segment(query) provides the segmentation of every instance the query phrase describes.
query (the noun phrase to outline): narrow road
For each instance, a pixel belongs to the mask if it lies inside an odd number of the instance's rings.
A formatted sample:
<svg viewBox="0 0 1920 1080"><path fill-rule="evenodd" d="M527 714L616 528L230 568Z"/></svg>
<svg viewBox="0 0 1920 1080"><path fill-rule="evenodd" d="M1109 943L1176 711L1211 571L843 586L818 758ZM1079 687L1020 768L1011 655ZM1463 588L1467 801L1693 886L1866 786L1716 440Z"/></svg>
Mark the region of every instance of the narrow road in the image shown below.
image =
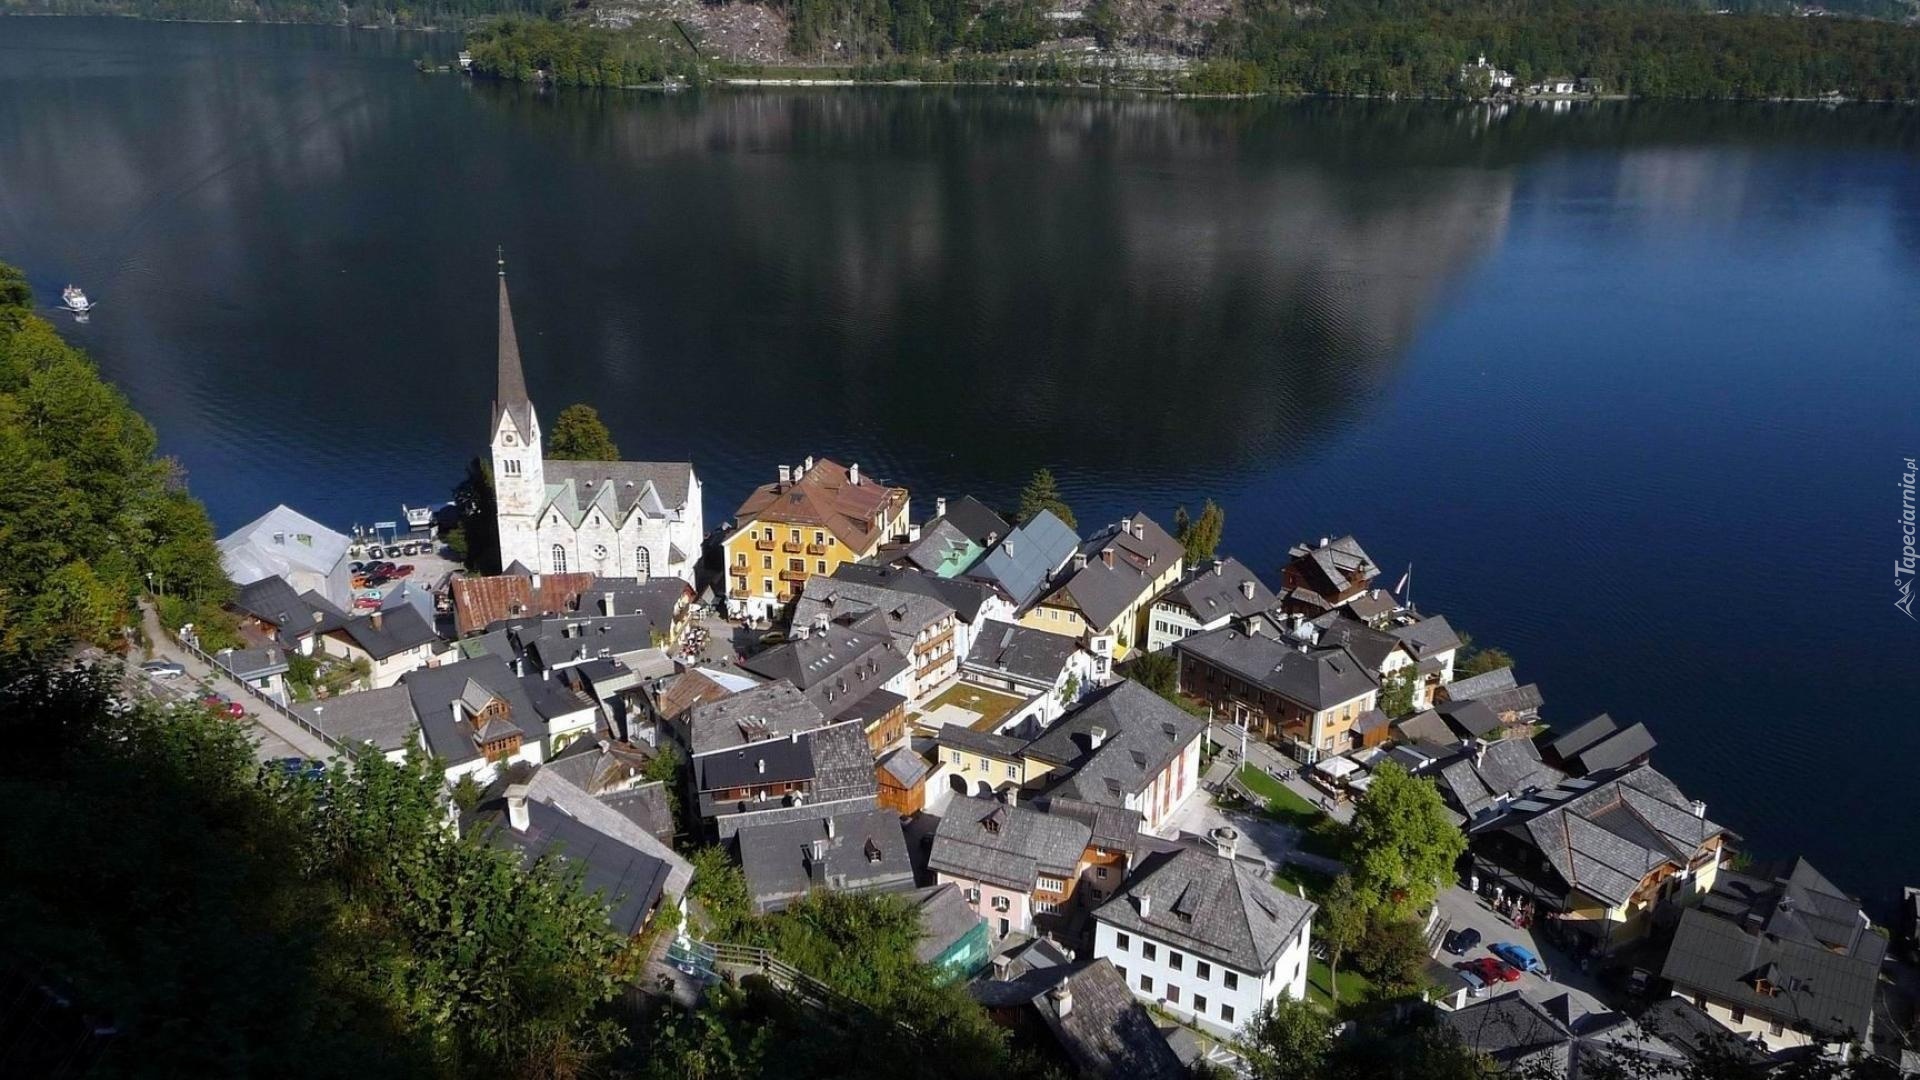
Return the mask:
<svg viewBox="0 0 1920 1080"><path fill-rule="evenodd" d="M202 661L175 643L166 633L153 606L142 600L141 607L143 627L152 657L180 663L195 681L212 687L248 709L245 719L252 725L258 760L266 761L289 756L329 761L334 751L320 740L273 712L248 707L255 705L254 699L228 674Z"/></svg>

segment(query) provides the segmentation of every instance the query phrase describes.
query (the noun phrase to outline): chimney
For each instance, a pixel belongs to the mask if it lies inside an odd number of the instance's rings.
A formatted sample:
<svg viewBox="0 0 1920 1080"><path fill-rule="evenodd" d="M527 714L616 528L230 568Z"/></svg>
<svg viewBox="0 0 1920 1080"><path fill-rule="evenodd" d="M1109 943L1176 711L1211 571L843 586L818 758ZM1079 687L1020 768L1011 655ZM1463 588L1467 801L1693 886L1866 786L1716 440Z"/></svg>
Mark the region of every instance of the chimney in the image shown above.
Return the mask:
<svg viewBox="0 0 1920 1080"><path fill-rule="evenodd" d="M801 733L798 731L789 732L789 740L791 745L797 745Z"/></svg>
<svg viewBox="0 0 1920 1080"><path fill-rule="evenodd" d="M913 543L917 542L921 539L922 533L922 526L919 524L910 524L908 528L908 542Z"/></svg>
<svg viewBox="0 0 1920 1080"><path fill-rule="evenodd" d="M526 832L530 825L530 820L527 799L529 788L526 784L515 784L508 787L505 792L509 822L512 829L517 832Z"/></svg>
<svg viewBox="0 0 1920 1080"><path fill-rule="evenodd" d="M1100 555L1101 560L1106 567L1111 568L1114 566L1114 550L1110 547L1106 547L1101 550Z"/></svg>
<svg viewBox="0 0 1920 1080"><path fill-rule="evenodd" d="M524 658L521 656L515 656L511 664L513 672L516 677L520 677L524 675Z"/></svg>
<svg viewBox="0 0 1920 1080"><path fill-rule="evenodd" d="M1691 803L1691 808L1695 818L1704 820L1706 809L1706 805L1704 801L1694 799Z"/></svg>
<svg viewBox="0 0 1920 1080"><path fill-rule="evenodd" d="M990 530L986 539L986 546L989 548L993 547L999 540L999 532Z"/></svg>
<svg viewBox="0 0 1920 1080"><path fill-rule="evenodd" d="M1137 540L1144 540L1145 536L1144 522L1131 522L1131 529L1133 537Z"/></svg>
<svg viewBox="0 0 1920 1080"><path fill-rule="evenodd" d="M1048 996L1057 1017L1063 1020L1070 1016L1073 1008L1073 998L1070 986L1063 980L1048 991Z"/></svg>
<svg viewBox="0 0 1920 1080"><path fill-rule="evenodd" d="M603 593L602 599L602 615L610 617L616 614L615 607L615 594L611 591Z"/></svg>
<svg viewBox="0 0 1920 1080"><path fill-rule="evenodd" d="M1219 576L1223 575L1224 567L1224 561L1219 559L1214 559L1211 565L1212 571L1215 576Z"/></svg>
<svg viewBox="0 0 1920 1080"><path fill-rule="evenodd" d="M792 481L792 471L791 466L782 463L778 468L778 479L779 485L784 486L788 484Z"/></svg>
<svg viewBox="0 0 1920 1080"><path fill-rule="evenodd" d="M848 481L850 485L857 486L860 484L860 468L857 462L849 466L848 471Z"/></svg>
<svg viewBox="0 0 1920 1080"><path fill-rule="evenodd" d="M1318 546L1321 548L1327 548L1330 544L1330 539L1324 536L1320 538Z"/></svg>
<svg viewBox="0 0 1920 1080"><path fill-rule="evenodd" d="M1088 556L1083 552L1077 552L1074 556L1073 561L1073 565L1076 570L1081 570L1086 568L1088 561Z"/></svg>
<svg viewBox="0 0 1920 1080"><path fill-rule="evenodd" d="M803 470L803 474L809 472L813 469L815 462L813 455L809 455L804 458Z"/></svg>
<svg viewBox="0 0 1920 1080"><path fill-rule="evenodd" d="M1143 920L1151 917L1151 896L1145 893L1138 893L1135 898L1139 915Z"/></svg>
<svg viewBox="0 0 1920 1080"><path fill-rule="evenodd" d="M1212 830L1211 834L1216 850L1221 856L1231 861L1236 857L1239 835L1236 829L1229 826L1222 826Z"/></svg>
<svg viewBox="0 0 1920 1080"><path fill-rule="evenodd" d="M947 511L947 502L946 497L942 496L935 499L935 518L945 517Z"/></svg>
<svg viewBox="0 0 1920 1080"><path fill-rule="evenodd" d="M1244 598L1248 600L1253 600L1255 593L1255 585L1253 581L1247 580L1240 583L1240 591Z"/></svg>
<svg viewBox="0 0 1920 1080"><path fill-rule="evenodd" d="M372 628L376 631L380 631L383 627L383 611L376 609L369 614L369 621Z"/></svg>
<svg viewBox="0 0 1920 1080"><path fill-rule="evenodd" d="M1006 543L1002 545L1002 549L1005 555L1009 558L1011 558L1013 554L1013 546L1010 538Z"/></svg>
<svg viewBox="0 0 1920 1080"><path fill-rule="evenodd" d="M829 817L825 819L825 825L827 836L829 839L836 837L836 826L834 818Z"/></svg>
<svg viewBox="0 0 1920 1080"><path fill-rule="evenodd" d="M1015 787L1010 785L1000 792L1002 802L1007 806L1011 807L1018 805L1018 793Z"/></svg>
<svg viewBox="0 0 1920 1080"><path fill-rule="evenodd" d="M1089 750L1097 750L1102 746L1109 733L1104 726L1094 725L1089 730Z"/></svg>

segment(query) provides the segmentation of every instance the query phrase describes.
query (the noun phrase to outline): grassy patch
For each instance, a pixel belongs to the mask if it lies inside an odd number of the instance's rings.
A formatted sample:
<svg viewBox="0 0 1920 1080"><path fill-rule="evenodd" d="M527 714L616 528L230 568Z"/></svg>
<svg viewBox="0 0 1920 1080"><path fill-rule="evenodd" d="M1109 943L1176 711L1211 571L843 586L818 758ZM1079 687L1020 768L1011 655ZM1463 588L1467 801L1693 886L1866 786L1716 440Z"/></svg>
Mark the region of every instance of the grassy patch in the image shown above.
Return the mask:
<svg viewBox="0 0 1920 1080"><path fill-rule="evenodd" d="M1331 991L1332 980L1329 968L1324 960L1316 958L1310 960L1307 979L1308 999L1337 1015L1342 1015L1367 1001L1372 992L1372 986L1364 977L1346 967L1339 973L1339 996L1336 1001Z"/></svg>
<svg viewBox="0 0 1920 1080"><path fill-rule="evenodd" d="M1240 783L1266 800L1268 813L1279 821L1300 830L1300 849L1310 853L1336 859L1345 858L1344 827L1313 805L1306 799L1277 780L1251 765L1244 765L1239 774Z"/></svg>
<svg viewBox="0 0 1920 1080"><path fill-rule="evenodd" d="M966 683L957 683L924 706L923 713L932 713L949 704L978 714L981 718L970 726L975 730L990 731L1003 721L1005 717L1022 704L1024 699Z"/></svg>

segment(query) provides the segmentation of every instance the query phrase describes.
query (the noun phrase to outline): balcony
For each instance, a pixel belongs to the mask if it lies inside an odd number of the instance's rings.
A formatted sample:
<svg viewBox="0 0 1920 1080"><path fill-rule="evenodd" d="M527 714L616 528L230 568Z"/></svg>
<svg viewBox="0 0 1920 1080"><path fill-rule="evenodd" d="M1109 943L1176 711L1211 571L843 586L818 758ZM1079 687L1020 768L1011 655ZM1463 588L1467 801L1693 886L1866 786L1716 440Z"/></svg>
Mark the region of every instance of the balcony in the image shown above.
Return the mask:
<svg viewBox="0 0 1920 1080"><path fill-rule="evenodd" d="M784 553L791 554L798 554L804 549L799 541L786 541L781 544L781 549Z"/></svg>
<svg viewBox="0 0 1920 1080"><path fill-rule="evenodd" d="M807 544L805 550L808 555L819 556L824 556L827 552L827 545L823 544Z"/></svg>
<svg viewBox="0 0 1920 1080"><path fill-rule="evenodd" d="M762 538L754 540L754 546L756 550L764 552L771 552L775 546L774 541Z"/></svg>
<svg viewBox="0 0 1920 1080"><path fill-rule="evenodd" d="M730 589L728 593L729 597L735 599L746 599L751 595L745 587L737 586Z"/></svg>
<svg viewBox="0 0 1920 1080"><path fill-rule="evenodd" d="M803 570L784 569L778 572L779 579L784 582L795 583L804 583L808 576L807 572Z"/></svg>

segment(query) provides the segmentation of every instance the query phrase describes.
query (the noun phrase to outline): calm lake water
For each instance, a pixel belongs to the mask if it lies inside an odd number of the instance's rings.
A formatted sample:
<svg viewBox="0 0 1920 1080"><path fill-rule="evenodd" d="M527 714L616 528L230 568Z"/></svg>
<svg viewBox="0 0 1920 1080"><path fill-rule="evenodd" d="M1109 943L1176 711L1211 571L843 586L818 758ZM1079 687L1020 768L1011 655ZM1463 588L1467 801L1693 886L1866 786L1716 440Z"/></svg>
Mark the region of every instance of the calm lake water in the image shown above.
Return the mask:
<svg viewBox="0 0 1920 1080"><path fill-rule="evenodd" d="M1765 856L1801 852L1877 904L1920 875L1915 762L1920 760L1920 625L1894 609L1902 458L1920 453L1920 111L1620 104L1558 113L1356 103L1192 103L977 91L843 90L588 96L415 75L406 60L453 39L307 28L0 18L0 259L24 266L44 299L75 280L104 305L85 327L60 320L153 422L224 529L284 500L338 526L394 516L401 501L441 500L484 440L493 364L493 247L506 245L530 387L548 418L573 400L597 403L628 457L692 457L706 481L712 522L784 461L830 454L911 486L924 514L937 493L1009 502L1034 466L1053 466L1084 525L1214 497L1228 509L1227 549L1271 572L1292 540L1353 531L1395 577L1411 562L1415 600L1514 655L1562 726L1604 711L1654 727L1660 765Z"/></svg>

